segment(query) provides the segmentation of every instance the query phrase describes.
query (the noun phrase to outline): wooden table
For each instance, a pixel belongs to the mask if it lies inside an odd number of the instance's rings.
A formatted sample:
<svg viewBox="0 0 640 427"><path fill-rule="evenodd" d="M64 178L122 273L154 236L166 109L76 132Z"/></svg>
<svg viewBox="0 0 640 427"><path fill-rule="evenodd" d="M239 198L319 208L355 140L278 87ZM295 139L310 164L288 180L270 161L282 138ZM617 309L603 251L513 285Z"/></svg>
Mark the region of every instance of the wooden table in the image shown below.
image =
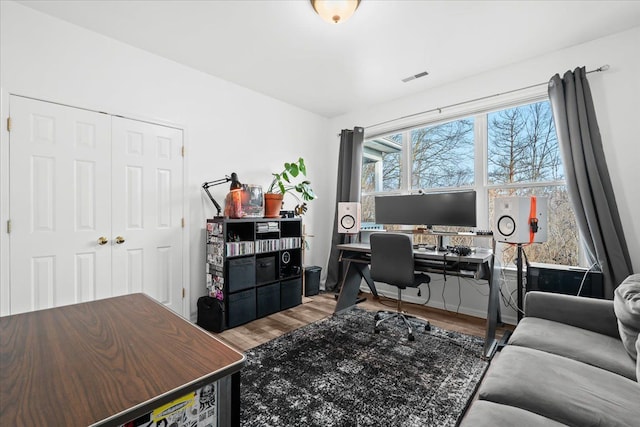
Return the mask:
<svg viewBox="0 0 640 427"><path fill-rule="evenodd" d="M134 294L10 316L0 318L0 426L116 426L132 420L208 384L232 379L233 385L224 389L233 394L235 411L230 415L219 409L220 425L239 424L239 372L244 362L244 355L231 348L203 330L187 321L144 294ZM231 401L228 395L220 394L218 403Z"/></svg>

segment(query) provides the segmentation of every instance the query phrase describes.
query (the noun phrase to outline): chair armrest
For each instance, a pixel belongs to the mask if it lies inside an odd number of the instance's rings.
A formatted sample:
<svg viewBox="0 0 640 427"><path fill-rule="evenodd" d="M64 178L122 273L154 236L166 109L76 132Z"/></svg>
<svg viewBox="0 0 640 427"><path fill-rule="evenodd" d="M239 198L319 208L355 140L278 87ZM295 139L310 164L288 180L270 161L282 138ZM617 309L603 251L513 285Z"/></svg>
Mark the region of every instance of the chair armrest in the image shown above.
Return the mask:
<svg viewBox="0 0 640 427"><path fill-rule="evenodd" d="M526 294L524 308L526 317L535 317L558 322L614 337L619 338L618 328L612 300L606 300L545 292L531 291Z"/></svg>

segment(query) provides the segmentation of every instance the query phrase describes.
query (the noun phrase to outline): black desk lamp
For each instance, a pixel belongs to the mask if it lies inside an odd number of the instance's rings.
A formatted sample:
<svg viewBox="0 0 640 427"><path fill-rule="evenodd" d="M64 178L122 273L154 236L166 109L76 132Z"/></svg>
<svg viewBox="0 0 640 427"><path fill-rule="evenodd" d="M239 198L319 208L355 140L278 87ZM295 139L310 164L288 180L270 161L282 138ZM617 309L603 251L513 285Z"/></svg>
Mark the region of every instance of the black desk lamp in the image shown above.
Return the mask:
<svg viewBox="0 0 640 427"><path fill-rule="evenodd" d="M220 217L222 208L212 196L208 189L213 186L219 185L231 181L230 190L241 189L242 185L239 181L236 173L232 173L230 177L225 175L225 177L223 178L208 182L206 182L201 186L205 191L217 210L217 214L216 217Z"/></svg>

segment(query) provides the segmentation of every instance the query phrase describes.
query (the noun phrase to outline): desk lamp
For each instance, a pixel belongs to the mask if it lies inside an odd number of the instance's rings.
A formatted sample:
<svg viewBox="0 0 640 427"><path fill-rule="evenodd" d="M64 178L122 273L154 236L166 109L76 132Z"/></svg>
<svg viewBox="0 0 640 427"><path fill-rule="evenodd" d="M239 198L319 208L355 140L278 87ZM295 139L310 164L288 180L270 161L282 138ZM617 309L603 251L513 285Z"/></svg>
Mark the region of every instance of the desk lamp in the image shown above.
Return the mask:
<svg viewBox="0 0 640 427"><path fill-rule="evenodd" d="M222 209L221 207L211 194L208 189L213 186L219 185L231 181L230 191L240 189L242 188L242 184L239 181L236 173L232 173L231 176L227 176L226 174L224 178L206 182L202 185L202 187L216 208L217 212L216 217L221 217L221 213Z"/></svg>

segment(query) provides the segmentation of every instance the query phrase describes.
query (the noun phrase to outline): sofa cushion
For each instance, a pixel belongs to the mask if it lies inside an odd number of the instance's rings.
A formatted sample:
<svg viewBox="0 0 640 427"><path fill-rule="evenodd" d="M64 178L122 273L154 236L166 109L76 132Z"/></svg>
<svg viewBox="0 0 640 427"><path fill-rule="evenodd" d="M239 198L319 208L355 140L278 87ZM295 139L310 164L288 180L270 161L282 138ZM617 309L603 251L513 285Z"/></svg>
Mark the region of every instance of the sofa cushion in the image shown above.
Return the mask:
<svg viewBox="0 0 640 427"><path fill-rule="evenodd" d="M637 355L635 345L640 329L640 274L634 274L626 278L614 291L614 309L618 322L619 332L624 346L631 357L636 361Z"/></svg>
<svg viewBox="0 0 640 427"><path fill-rule="evenodd" d="M510 427L514 426L523 427L560 427L565 425L542 416L516 407L504 405L484 400L478 400L473 403L460 424L460 427Z"/></svg>
<svg viewBox="0 0 640 427"><path fill-rule="evenodd" d="M568 358L529 348L509 345L502 350L494 359L479 389L479 398L497 403L518 407L564 424L580 426L628 426L637 425L640 418L640 388L637 382L605 370Z"/></svg>
<svg viewBox="0 0 640 427"><path fill-rule="evenodd" d="M520 322L509 340L509 344L532 348L567 357L620 374L634 380L636 376L636 367L634 362L628 355L620 340L612 337L588 330L544 319L533 317L525 317Z"/></svg>

